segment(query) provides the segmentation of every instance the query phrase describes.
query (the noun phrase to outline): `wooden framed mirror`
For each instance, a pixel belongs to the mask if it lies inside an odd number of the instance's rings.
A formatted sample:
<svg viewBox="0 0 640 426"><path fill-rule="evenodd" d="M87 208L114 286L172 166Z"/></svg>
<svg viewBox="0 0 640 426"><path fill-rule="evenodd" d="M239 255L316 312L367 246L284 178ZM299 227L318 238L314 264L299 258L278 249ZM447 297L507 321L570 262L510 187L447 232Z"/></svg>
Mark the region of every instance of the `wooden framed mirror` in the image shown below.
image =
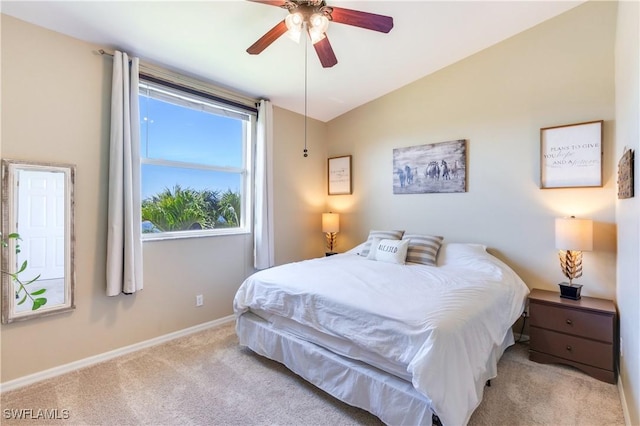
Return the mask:
<svg viewBox="0 0 640 426"><path fill-rule="evenodd" d="M2 278L2 324L71 310L75 308L74 299L75 274L74 261L74 195L75 165L47 163L2 159L2 258L1 262Z"/></svg>

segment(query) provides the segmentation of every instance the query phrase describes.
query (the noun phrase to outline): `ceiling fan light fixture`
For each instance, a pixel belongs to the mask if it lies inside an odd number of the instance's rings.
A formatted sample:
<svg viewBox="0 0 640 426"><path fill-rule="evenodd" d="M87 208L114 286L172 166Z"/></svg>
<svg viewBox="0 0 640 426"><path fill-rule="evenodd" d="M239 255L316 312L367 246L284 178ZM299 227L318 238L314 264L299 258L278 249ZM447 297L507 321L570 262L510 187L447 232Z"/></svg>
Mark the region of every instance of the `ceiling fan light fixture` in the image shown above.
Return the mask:
<svg viewBox="0 0 640 426"><path fill-rule="evenodd" d="M312 43L315 44L320 41L326 37L325 33L321 32L314 28L313 28L309 30L309 33L311 40Z"/></svg>
<svg viewBox="0 0 640 426"><path fill-rule="evenodd" d="M310 22L312 28L316 28L322 31L323 32L327 31L327 28L329 28L329 18L326 17L323 13L317 12L313 14L312 14L310 18L309 19L309 24Z"/></svg>
<svg viewBox="0 0 640 426"><path fill-rule="evenodd" d="M329 19L323 13L316 12L311 15L309 19L310 24L312 29L316 29L323 33L327 31L329 23Z"/></svg>
<svg viewBox="0 0 640 426"><path fill-rule="evenodd" d="M299 43L303 30L307 32L312 42L317 55L323 68L330 68L338 63L335 53L328 38L327 33L329 22L344 24L384 33L388 33L394 26L392 17L378 14L338 7L327 6L326 0L247 0L252 2L279 7L288 11L288 15L249 47L246 52L252 55L259 54L281 36L286 35Z"/></svg>
<svg viewBox="0 0 640 426"><path fill-rule="evenodd" d="M297 13L290 13L285 19L285 23L288 29L290 29L290 30L294 28L301 29L304 21L304 17L303 16L300 12L295 12Z"/></svg>
<svg viewBox="0 0 640 426"><path fill-rule="evenodd" d="M288 30L286 34L291 39L297 43L299 43L302 31L304 19L301 13L290 13L285 19L285 23Z"/></svg>
<svg viewBox="0 0 640 426"><path fill-rule="evenodd" d="M326 37L325 34L328 28L329 22L328 18L322 13L316 12L311 15L309 19L309 33L313 44L317 43Z"/></svg>
<svg viewBox="0 0 640 426"><path fill-rule="evenodd" d="M299 44L301 36L301 31L296 29L290 29L292 30L288 30L286 34L288 38Z"/></svg>

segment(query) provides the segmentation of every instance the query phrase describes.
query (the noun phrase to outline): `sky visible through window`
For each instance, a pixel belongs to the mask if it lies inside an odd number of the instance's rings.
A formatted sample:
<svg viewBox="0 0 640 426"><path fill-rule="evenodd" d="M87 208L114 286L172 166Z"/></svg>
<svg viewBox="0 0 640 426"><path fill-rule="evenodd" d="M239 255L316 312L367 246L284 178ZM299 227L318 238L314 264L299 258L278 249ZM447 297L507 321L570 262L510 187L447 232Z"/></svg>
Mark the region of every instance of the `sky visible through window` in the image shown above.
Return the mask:
<svg viewBox="0 0 640 426"><path fill-rule="evenodd" d="M215 114L140 95L141 156L145 158L190 163L195 165L243 168L243 129L245 122L239 119ZM195 168L174 167L142 164L142 200L163 191L166 188L172 189L178 183L183 189L190 188L197 190L207 189L211 190L241 192L242 176L238 173L220 172Z"/></svg>

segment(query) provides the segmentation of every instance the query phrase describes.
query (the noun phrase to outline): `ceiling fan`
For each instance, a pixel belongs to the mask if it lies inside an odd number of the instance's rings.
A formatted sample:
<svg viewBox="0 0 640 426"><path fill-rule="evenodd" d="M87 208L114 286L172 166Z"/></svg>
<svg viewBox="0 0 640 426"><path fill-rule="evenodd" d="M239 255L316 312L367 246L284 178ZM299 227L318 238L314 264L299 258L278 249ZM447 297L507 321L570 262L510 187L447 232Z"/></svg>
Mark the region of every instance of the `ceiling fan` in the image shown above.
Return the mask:
<svg viewBox="0 0 640 426"><path fill-rule="evenodd" d="M393 27L393 21L392 17L349 9L327 6L325 0L247 0L253 2L280 7L288 10L289 14L286 18L277 24L246 50L250 54L259 54L281 36L285 33L291 38L298 42L303 29L306 30L312 42L323 67L328 68L337 64L337 59L326 33L330 21L381 32L388 33Z"/></svg>

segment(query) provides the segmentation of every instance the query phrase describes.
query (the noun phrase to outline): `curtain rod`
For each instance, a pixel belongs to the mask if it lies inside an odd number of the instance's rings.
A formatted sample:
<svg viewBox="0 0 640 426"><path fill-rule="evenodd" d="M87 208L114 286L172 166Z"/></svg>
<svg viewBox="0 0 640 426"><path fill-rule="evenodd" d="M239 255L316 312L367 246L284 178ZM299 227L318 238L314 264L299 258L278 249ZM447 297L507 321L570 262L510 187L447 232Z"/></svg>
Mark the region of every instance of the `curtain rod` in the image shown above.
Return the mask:
<svg viewBox="0 0 640 426"><path fill-rule="evenodd" d="M232 104L245 110L248 110L253 113L257 113L256 99L255 98L231 92L229 90L186 76L140 61L140 73L152 78L161 80L166 83L177 84L180 86L194 89L201 93L208 93L213 94L217 98L227 104ZM115 54L105 51L103 48L96 51L101 55L105 55L113 58Z"/></svg>
<svg viewBox="0 0 640 426"><path fill-rule="evenodd" d="M113 58L114 56L114 54L108 52L103 49L98 49L98 53L101 55L105 55L110 57ZM128 62L131 63L131 59L129 59Z"/></svg>
<svg viewBox="0 0 640 426"><path fill-rule="evenodd" d="M101 55L105 55L110 57L113 58L114 56L114 54L106 51L103 49L98 49L98 53ZM131 59L129 59L129 62L131 62Z"/></svg>

